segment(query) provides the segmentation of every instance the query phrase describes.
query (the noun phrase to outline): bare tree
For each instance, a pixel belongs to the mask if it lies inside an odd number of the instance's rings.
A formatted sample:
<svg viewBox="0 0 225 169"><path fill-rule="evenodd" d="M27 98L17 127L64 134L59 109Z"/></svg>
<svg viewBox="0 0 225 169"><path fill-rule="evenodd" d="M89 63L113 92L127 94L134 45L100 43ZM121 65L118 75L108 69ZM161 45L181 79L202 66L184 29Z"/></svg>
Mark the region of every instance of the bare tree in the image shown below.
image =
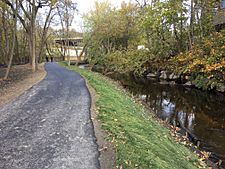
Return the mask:
<svg viewBox="0 0 225 169"><path fill-rule="evenodd" d="M12 63L14 52L15 45L16 39L17 23L17 13L16 11L13 17L14 18L13 21L14 19L13 26L13 30L12 35L13 33L12 38L12 46L9 53L9 60L5 76L4 75L4 80L6 80L8 78ZM18 2L19 1L15 0L15 10L18 11Z"/></svg>
<svg viewBox="0 0 225 169"><path fill-rule="evenodd" d="M14 14L18 13L17 14L17 16L24 28L27 34L27 36L29 43L30 60L32 68L33 73L34 72L36 71L38 67L37 66L38 64L36 54L36 36L35 38L36 30L36 20L38 9L47 4L49 2L47 1L39 1L38 3L34 0L18 0L18 4L21 10L21 12L16 11L16 10L13 4L10 0L1 0L11 8ZM27 8L24 7L24 4L26 4Z"/></svg>
<svg viewBox="0 0 225 169"><path fill-rule="evenodd" d="M2 24L1 31L1 47L3 59L5 64L8 64L8 58L10 50L10 34L9 36L10 32L10 23L7 18L9 18L11 15L8 10L7 7L3 6L1 12L2 19L0 20L2 21L1 24Z"/></svg>
<svg viewBox="0 0 225 169"><path fill-rule="evenodd" d="M38 56L37 60L39 60L42 56L43 55L46 44L47 38L47 33L49 29L50 25L52 21L52 20L56 14L57 13L53 13L53 9L54 10L56 9L54 5L50 4L49 8L50 6L50 8L47 13L44 24L43 28L41 28L40 33L40 43L39 47Z"/></svg>
<svg viewBox="0 0 225 169"><path fill-rule="evenodd" d="M72 0L59 0L58 2L57 9L60 20L61 25L63 33L64 39L66 36L66 44L64 44L64 54L63 59L65 59L65 55L67 51L68 59L68 63L70 66L70 59L69 50L67 50L69 46L69 30L74 18L74 14L76 10L77 12L77 3L72 2ZM66 46L68 47L65 47Z"/></svg>
<svg viewBox="0 0 225 169"><path fill-rule="evenodd" d="M149 0L135 0L136 4L137 3L140 8L143 8L148 5ZM151 0L153 1L155 0Z"/></svg>

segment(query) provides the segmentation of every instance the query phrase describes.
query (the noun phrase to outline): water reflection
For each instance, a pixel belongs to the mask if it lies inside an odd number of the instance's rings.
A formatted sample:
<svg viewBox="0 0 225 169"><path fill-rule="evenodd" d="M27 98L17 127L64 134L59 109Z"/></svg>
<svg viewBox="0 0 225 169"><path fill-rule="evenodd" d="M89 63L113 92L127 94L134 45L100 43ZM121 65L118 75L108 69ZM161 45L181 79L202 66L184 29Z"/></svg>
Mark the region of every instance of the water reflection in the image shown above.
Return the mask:
<svg viewBox="0 0 225 169"><path fill-rule="evenodd" d="M122 85L135 95L141 98L150 108L154 110L157 116L174 124L179 124L183 128L192 133L197 139L201 140L201 147L208 151L215 153L217 157L225 161L225 99L225 95L211 92L205 92L195 89L187 89L181 86L160 85L159 83L152 81L144 79L138 79L134 77L130 76L122 75L113 75L112 78L119 80Z"/></svg>

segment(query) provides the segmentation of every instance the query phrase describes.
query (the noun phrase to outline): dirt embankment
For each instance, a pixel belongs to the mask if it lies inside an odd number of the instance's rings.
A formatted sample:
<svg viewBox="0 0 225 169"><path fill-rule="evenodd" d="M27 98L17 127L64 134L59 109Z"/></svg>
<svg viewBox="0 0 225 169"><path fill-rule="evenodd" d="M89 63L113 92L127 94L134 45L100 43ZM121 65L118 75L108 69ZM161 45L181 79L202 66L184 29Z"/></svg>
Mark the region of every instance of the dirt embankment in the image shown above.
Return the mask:
<svg viewBox="0 0 225 169"><path fill-rule="evenodd" d="M46 72L44 68L44 64L40 64L39 66L39 70L34 73L33 74L29 64L25 64L27 65L19 65L13 66L11 70L9 75L9 79L4 81L2 80L5 74L6 68L0 68L0 106L1 106L12 100L20 95L30 88L34 85L41 81L46 76Z"/></svg>
<svg viewBox="0 0 225 169"><path fill-rule="evenodd" d="M105 169L116 168L116 154L114 145L110 142L106 140L107 134L107 133L103 131L101 127L101 123L97 118L97 109L95 105L96 105L96 92L94 88L92 87L91 86L87 80L85 79L87 87L88 87L91 97L91 103L92 101L91 108L91 117L94 127L95 135L97 139L97 143L99 147L100 157L99 156L100 165L101 169Z"/></svg>

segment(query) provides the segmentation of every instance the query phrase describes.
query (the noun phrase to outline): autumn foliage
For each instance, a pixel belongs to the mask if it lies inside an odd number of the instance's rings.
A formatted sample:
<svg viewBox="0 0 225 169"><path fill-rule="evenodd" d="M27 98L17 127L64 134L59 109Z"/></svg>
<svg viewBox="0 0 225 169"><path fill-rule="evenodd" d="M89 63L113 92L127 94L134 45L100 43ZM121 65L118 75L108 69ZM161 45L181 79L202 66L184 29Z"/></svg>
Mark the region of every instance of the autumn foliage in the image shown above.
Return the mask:
<svg viewBox="0 0 225 169"><path fill-rule="evenodd" d="M209 37L205 38L199 43L193 46L192 50L189 51L184 53L180 53L176 58L171 59L171 61L174 67L173 67L178 73L183 74L189 76L191 76L191 79L195 85L204 89L211 89L215 88L219 84L224 83L225 79L225 31L220 31L222 32L216 32L212 33Z"/></svg>

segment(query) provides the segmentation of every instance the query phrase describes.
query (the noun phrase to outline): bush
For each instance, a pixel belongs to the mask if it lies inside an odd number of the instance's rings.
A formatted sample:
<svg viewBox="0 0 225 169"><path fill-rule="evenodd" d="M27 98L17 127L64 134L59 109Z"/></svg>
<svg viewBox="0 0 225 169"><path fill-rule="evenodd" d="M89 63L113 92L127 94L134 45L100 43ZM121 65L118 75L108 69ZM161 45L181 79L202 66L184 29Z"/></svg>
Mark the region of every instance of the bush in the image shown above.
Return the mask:
<svg viewBox="0 0 225 169"><path fill-rule="evenodd" d="M95 60L93 58L93 61L98 61L95 64L102 66L107 71L113 71L123 73L128 73L132 72L135 74L139 75L143 74L144 71L145 73L147 66L146 68L145 63L149 60L151 55L150 54L148 50L125 50L119 51L121 50L116 50L116 51L109 53L105 55L98 55L98 57L95 56Z"/></svg>
<svg viewBox="0 0 225 169"><path fill-rule="evenodd" d="M174 68L179 74L192 75L193 83L197 86L204 89L211 89L215 88L217 84L225 81L225 31L219 32L221 33L216 32L212 34L207 38L203 39L202 42L197 45L193 46L193 47L192 51L191 51L184 53L179 54L179 55L170 61L174 64Z"/></svg>

